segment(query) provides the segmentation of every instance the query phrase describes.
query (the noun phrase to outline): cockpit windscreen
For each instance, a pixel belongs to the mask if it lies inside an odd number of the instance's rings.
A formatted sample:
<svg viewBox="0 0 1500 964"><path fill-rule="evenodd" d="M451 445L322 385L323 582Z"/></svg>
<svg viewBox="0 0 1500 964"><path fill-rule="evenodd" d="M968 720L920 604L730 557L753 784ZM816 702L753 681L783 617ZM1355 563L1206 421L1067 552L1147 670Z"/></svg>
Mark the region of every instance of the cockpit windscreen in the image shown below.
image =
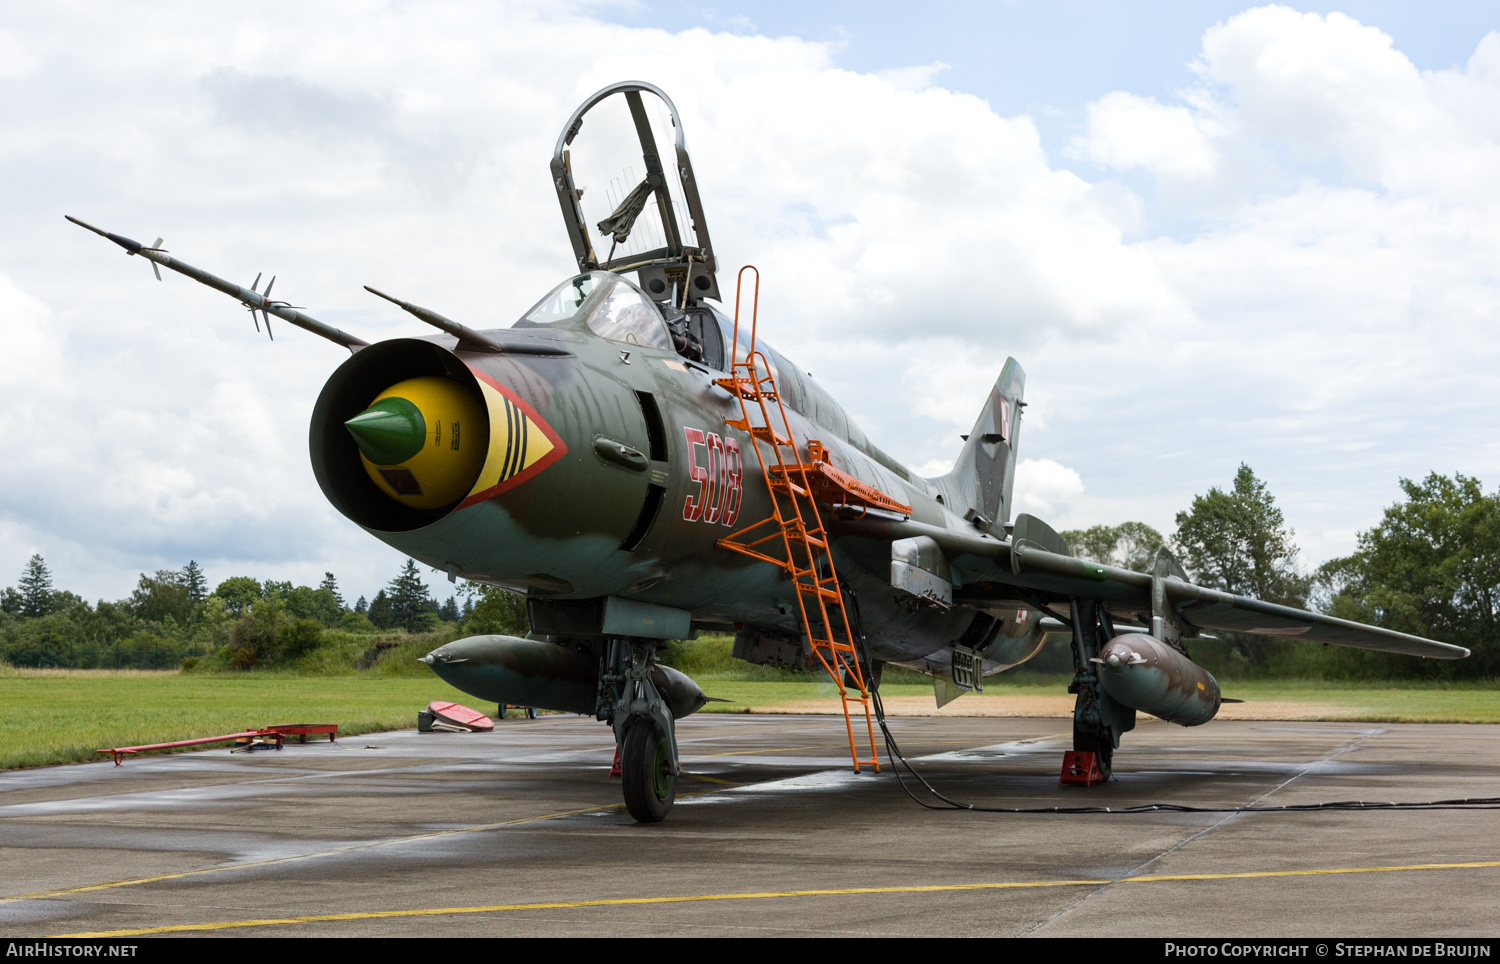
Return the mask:
<svg viewBox="0 0 1500 964"><path fill-rule="evenodd" d="M516 323L516 327L528 327L534 325L550 325L573 318L594 292L605 286L611 275L606 272L596 271L569 279L556 287Z"/></svg>
<svg viewBox="0 0 1500 964"><path fill-rule="evenodd" d="M626 344L644 346L673 351L674 345L663 318L654 304L640 291L622 279L609 292L602 304L589 315L588 322L591 329L604 338Z"/></svg>
<svg viewBox="0 0 1500 964"><path fill-rule="evenodd" d="M514 327L551 326L585 316L589 328L601 337L621 343L673 351L674 345L662 314L646 295L623 278L606 271L595 271L569 279L555 288L516 323Z"/></svg>

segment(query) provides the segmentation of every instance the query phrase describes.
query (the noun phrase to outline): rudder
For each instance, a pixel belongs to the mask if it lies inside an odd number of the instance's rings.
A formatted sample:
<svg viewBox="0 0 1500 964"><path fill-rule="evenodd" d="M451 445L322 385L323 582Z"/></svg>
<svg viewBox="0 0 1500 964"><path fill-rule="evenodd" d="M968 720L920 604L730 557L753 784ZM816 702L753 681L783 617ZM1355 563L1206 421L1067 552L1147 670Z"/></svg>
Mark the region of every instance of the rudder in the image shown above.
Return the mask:
<svg viewBox="0 0 1500 964"><path fill-rule="evenodd" d="M1017 442L1024 391L1025 373L1015 358L1008 358L978 417L951 471L933 481L940 489L949 508L979 528L986 531L1000 526L1009 519L1012 506L1012 490L1016 461Z"/></svg>

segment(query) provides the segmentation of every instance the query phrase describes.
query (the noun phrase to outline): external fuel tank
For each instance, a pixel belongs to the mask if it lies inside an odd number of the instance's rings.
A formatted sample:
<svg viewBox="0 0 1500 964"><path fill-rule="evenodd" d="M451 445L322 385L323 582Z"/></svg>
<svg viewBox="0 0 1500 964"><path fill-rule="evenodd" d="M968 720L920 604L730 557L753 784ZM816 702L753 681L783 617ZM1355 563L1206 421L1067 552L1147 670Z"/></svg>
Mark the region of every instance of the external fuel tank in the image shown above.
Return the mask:
<svg viewBox="0 0 1500 964"><path fill-rule="evenodd" d="M1103 647L1095 661L1099 664L1099 678L1104 689L1112 699L1124 705L1180 725L1191 726L1208 722L1215 716L1221 704L1220 688L1213 676L1186 656L1162 641L1146 634L1123 634L1115 637Z"/></svg>

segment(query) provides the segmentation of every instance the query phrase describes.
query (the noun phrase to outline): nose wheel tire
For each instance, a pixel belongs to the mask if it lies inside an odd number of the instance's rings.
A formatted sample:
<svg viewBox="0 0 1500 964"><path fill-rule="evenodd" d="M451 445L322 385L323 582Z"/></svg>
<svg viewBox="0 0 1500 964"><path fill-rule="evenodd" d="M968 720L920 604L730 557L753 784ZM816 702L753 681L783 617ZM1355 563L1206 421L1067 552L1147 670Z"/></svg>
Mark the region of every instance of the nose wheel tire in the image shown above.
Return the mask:
<svg viewBox="0 0 1500 964"><path fill-rule="evenodd" d="M637 822L652 823L662 821L672 808L675 798L675 777L671 774L669 747L655 724L646 719L638 719L628 730L621 753L621 782L627 810Z"/></svg>

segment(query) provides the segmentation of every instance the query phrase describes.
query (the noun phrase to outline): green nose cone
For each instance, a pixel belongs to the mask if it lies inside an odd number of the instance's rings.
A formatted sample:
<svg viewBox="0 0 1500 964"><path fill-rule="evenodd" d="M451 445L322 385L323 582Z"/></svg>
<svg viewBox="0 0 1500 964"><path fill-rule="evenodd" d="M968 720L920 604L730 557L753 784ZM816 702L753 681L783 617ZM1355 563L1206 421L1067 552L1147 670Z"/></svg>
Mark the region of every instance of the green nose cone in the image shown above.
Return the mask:
<svg viewBox="0 0 1500 964"><path fill-rule="evenodd" d="M420 452L426 442L426 426L422 412L411 402L396 395L377 401L364 411L344 423L362 453L375 465L390 466L404 462Z"/></svg>

